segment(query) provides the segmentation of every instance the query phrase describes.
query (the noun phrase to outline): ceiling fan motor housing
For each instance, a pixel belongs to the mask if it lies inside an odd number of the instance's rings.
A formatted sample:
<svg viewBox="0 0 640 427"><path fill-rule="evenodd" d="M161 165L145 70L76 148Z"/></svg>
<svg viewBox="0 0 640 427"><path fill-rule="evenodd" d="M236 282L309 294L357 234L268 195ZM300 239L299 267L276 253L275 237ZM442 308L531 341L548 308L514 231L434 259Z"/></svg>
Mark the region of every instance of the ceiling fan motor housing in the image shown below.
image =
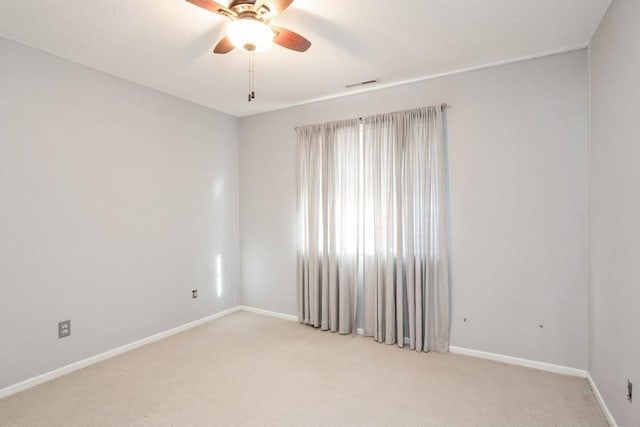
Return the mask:
<svg viewBox="0 0 640 427"><path fill-rule="evenodd" d="M264 18L268 15L270 11L269 7L265 4L260 4L256 10L255 5L255 0L235 0L230 3L229 8L234 11L237 15L237 19L248 18L253 18L263 22L266 20Z"/></svg>

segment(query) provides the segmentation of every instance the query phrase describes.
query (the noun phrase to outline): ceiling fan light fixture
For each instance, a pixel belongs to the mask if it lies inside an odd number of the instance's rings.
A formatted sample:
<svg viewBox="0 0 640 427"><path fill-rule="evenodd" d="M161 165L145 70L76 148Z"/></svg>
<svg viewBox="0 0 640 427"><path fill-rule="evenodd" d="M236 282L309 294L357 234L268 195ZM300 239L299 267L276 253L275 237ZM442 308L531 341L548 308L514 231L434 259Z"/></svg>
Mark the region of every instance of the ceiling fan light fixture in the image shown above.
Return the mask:
<svg viewBox="0 0 640 427"><path fill-rule="evenodd" d="M272 43L274 36L273 31L266 25L258 20L250 18L243 18L231 22L227 25L226 32L227 36L231 42L236 48L251 52L252 51L259 51L265 49Z"/></svg>

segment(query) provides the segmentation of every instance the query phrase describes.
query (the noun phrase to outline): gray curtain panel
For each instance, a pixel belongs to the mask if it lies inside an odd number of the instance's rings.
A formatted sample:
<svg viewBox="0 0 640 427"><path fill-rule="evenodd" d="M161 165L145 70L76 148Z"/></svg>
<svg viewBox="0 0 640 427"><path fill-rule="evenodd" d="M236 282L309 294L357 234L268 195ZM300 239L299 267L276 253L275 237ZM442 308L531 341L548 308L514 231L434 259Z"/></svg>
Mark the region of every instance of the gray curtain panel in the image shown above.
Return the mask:
<svg viewBox="0 0 640 427"><path fill-rule="evenodd" d="M298 266L299 318L301 322L341 333L354 332L356 303L361 307L364 334L384 343L405 346L405 339L412 350L446 352L449 346L448 210L446 204L445 150L443 136L443 116L439 105L355 120L298 128L298 231L299 235ZM355 300L360 288L362 301Z"/></svg>
<svg viewBox="0 0 640 427"><path fill-rule="evenodd" d="M354 329L355 308L357 288L357 252L353 247L358 241L358 218L357 214L360 185L359 173L360 131L358 119L307 127L298 129L297 209L298 217L298 248L299 318L301 322L343 334L351 333Z"/></svg>

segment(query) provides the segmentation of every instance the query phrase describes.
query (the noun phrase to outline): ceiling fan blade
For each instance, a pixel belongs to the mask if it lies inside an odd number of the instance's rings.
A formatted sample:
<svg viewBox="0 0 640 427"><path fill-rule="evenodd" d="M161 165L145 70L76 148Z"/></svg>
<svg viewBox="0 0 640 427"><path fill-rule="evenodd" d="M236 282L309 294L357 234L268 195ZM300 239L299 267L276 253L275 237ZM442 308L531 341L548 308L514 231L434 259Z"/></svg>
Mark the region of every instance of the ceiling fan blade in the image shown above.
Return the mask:
<svg viewBox="0 0 640 427"><path fill-rule="evenodd" d="M273 42L283 47L293 50L301 52L305 52L311 46L311 42L302 36L294 32L281 27L271 26L269 27L275 32L275 36Z"/></svg>
<svg viewBox="0 0 640 427"><path fill-rule="evenodd" d="M231 42L228 37L224 37L215 47L213 52L217 54L225 54L231 51L235 48L233 44Z"/></svg>
<svg viewBox="0 0 640 427"><path fill-rule="evenodd" d="M281 13L292 4L294 0L257 0L254 9L260 13L260 9L264 6L270 11L264 14L264 18L270 19L277 15Z"/></svg>
<svg viewBox="0 0 640 427"><path fill-rule="evenodd" d="M236 16L235 12L228 8L212 0L185 0L188 2L211 12L219 14L224 16L231 17Z"/></svg>

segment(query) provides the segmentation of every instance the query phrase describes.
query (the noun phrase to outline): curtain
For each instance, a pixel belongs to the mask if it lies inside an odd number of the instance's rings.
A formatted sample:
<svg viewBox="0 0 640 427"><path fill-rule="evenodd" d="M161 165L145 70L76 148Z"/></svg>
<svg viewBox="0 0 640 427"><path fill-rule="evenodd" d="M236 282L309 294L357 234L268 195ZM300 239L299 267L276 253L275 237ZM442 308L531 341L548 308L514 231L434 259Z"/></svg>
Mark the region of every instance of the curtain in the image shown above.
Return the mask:
<svg viewBox="0 0 640 427"><path fill-rule="evenodd" d="M364 245L363 306L365 335L374 336L377 341L389 344L396 343L402 347L407 336L410 348L420 351L448 352L449 340L449 293L445 163L441 108L437 106L371 117L364 120L364 211L370 214L364 216Z"/></svg>
<svg viewBox="0 0 640 427"><path fill-rule="evenodd" d="M299 238L298 263L299 321L324 329L348 333L360 326L366 335L388 344L409 345L413 350L447 352L449 344L449 297L447 209L443 116L439 105L349 121L298 128L298 232ZM356 302L362 309L362 325L355 324ZM360 288L361 302L356 297Z"/></svg>
<svg viewBox="0 0 640 427"><path fill-rule="evenodd" d="M351 120L307 127L298 129L297 211L298 215L298 304L300 321L322 329L347 334L354 330L355 307L357 290L358 262L357 256L358 230L358 217L357 213L360 187L359 150L359 120Z"/></svg>

